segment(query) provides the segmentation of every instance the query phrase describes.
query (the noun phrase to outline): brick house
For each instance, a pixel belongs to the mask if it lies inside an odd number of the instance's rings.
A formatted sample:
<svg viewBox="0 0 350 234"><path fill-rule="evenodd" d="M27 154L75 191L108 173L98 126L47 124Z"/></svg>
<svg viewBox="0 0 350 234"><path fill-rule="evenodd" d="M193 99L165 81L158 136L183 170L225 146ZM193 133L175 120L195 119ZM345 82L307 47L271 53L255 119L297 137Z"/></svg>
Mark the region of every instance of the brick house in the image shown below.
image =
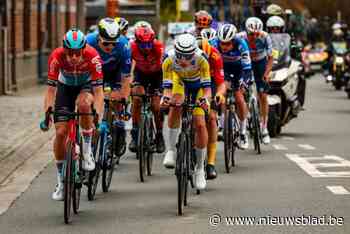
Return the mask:
<svg viewBox="0 0 350 234"><path fill-rule="evenodd" d="M7 0L5 1L0 1L0 74L0 95L23 89L34 85L46 79L47 63L47 59L48 55L52 49L61 45L62 38L66 30L72 26L77 26L84 29L85 21L85 10L84 6L85 0Z"/></svg>

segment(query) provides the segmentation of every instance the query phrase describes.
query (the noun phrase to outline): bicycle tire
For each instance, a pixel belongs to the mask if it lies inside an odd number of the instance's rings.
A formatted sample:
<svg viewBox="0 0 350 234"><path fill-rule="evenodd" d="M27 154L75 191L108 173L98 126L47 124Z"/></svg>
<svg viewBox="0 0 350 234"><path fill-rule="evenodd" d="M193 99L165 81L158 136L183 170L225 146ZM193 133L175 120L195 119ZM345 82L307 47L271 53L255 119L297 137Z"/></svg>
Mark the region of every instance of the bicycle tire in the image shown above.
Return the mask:
<svg viewBox="0 0 350 234"><path fill-rule="evenodd" d="M72 169L73 169L73 155L74 149L73 142L69 141L67 144L66 151L65 171L64 182L64 223L69 224L71 220L71 216L72 198L72 192L74 184L74 173Z"/></svg>
<svg viewBox="0 0 350 234"><path fill-rule="evenodd" d="M232 137L233 137L233 142L231 146L231 163L232 167L235 167L236 163L235 162L235 155L236 149L238 145L238 142L240 134L240 130L239 121L237 115L234 114L232 120L233 118L233 127L234 125Z"/></svg>
<svg viewBox="0 0 350 234"><path fill-rule="evenodd" d="M149 147L151 147L147 154L147 175L150 176L152 175L153 159L153 150L156 146L155 145L154 126L152 119L151 117L149 120L149 124L145 125L150 127L147 127L148 131L147 144L148 142Z"/></svg>
<svg viewBox="0 0 350 234"><path fill-rule="evenodd" d="M105 142L104 158L102 176L102 189L104 193L108 192L110 187L114 171L116 162L116 158L114 157L113 150L112 140L107 138Z"/></svg>
<svg viewBox="0 0 350 234"><path fill-rule="evenodd" d="M259 115L257 110L257 104L254 100L252 103L252 115L253 121L254 143L254 150L257 151L257 154L261 154L261 150L260 139L261 138L260 127Z"/></svg>
<svg viewBox="0 0 350 234"><path fill-rule="evenodd" d="M78 213L80 206L80 201L82 185L80 183L80 186L77 186L77 183L74 183L73 201L73 211L75 214L79 214Z"/></svg>
<svg viewBox="0 0 350 234"><path fill-rule="evenodd" d="M186 147L186 136L184 133L180 133L179 139L177 147L176 171L177 182L177 186L178 194L177 192L178 208L178 215L183 215L183 211L185 202L186 199L186 206L187 204L187 196L185 200L185 198L186 186L188 182L188 176L186 172L186 156L187 152Z"/></svg>
<svg viewBox="0 0 350 234"><path fill-rule="evenodd" d="M139 161L139 171L140 181L144 183L146 168L145 141L145 120L146 119L142 118L140 124L138 136L138 141L137 145L138 145L137 149L137 153Z"/></svg>
<svg viewBox="0 0 350 234"><path fill-rule="evenodd" d="M224 128L223 132L224 136L224 149L225 167L226 173L230 173L232 162L231 163L232 157L233 137L232 132L233 134L232 123L232 113L230 110L226 110L225 112L224 121Z"/></svg>
<svg viewBox="0 0 350 234"><path fill-rule="evenodd" d="M96 144L93 149L93 153L95 160L95 170L94 170L91 172L89 172L89 176L88 181L89 179L88 186L88 200L91 201L95 199L96 192L98 184L101 168L101 157L100 150L101 142L99 142L103 139L103 135L102 135L97 139Z"/></svg>

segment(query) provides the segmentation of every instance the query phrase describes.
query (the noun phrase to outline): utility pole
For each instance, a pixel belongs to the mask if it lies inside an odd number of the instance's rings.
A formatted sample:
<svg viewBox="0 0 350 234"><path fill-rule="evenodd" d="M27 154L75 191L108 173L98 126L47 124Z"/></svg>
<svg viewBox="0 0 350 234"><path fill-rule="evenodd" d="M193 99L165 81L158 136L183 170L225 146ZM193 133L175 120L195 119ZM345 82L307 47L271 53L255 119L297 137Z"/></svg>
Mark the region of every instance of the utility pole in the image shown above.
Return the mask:
<svg viewBox="0 0 350 234"><path fill-rule="evenodd" d="M119 1L117 0L106 0L106 13L107 17L115 18L118 14L119 16Z"/></svg>

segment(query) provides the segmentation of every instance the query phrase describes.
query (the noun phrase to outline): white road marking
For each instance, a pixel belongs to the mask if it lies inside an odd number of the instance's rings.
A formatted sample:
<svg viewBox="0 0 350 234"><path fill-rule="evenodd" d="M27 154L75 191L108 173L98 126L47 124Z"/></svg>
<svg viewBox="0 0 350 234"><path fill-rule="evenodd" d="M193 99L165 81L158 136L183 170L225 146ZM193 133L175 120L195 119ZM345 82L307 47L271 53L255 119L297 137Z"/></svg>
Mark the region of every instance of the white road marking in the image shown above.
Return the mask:
<svg viewBox="0 0 350 234"><path fill-rule="evenodd" d="M292 141L296 139L292 137L283 136L285 137L281 137L281 139L285 140L289 140Z"/></svg>
<svg viewBox="0 0 350 234"><path fill-rule="evenodd" d="M289 149L285 146L281 144L274 144L273 147L274 149L279 150L287 150Z"/></svg>
<svg viewBox="0 0 350 234"><path fill-rule="evenodd" d="M315 150L316 148L314 146L306 144L298 144L299 147L306 150Z"/></svg>
<svg viewBox="0 0 350 234"><path fill-rule="evenodd" d="M329 177L334 178L345 178L350 177L350 165L350 161L344 159L338 156L332 155L327 155L320 157L302 157L298 154L286 154L286 157L293 161L308 174L312 177L317 178L325 178ZM341 171L326 171L326 172L318 170L318 168L333 168L335 167L339 167L343 168L348 166L349 170ZM312 161L317 161L320 160L330 160L334 162L328 163L316 163Z"/></svg>
<svg viewBox="0 0 350 234"><path fill-rule="evenodd" d="M333 194L340 195L345 195L350 194L350 192L347 190L342 186L326 186L328 190L330 190Z"/></svg>

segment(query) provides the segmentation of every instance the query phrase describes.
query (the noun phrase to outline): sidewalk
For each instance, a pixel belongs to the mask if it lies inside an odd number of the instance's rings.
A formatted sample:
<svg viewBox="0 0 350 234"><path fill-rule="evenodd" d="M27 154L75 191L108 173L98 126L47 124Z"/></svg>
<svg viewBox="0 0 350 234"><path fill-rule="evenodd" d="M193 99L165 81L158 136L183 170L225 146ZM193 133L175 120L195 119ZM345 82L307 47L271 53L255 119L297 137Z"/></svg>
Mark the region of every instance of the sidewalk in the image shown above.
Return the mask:
<svg viewBox="0 0 350 234"><path fill-rule="evenodd" d="M10 96L0 96L0 133L1 131L0 140L0 187L7 177L33 155L52 138L53 131L49 131L48 133L42 133L39 128L39 122L42 115L43 97L46 86L38 86L24 92Z"/></svg>

